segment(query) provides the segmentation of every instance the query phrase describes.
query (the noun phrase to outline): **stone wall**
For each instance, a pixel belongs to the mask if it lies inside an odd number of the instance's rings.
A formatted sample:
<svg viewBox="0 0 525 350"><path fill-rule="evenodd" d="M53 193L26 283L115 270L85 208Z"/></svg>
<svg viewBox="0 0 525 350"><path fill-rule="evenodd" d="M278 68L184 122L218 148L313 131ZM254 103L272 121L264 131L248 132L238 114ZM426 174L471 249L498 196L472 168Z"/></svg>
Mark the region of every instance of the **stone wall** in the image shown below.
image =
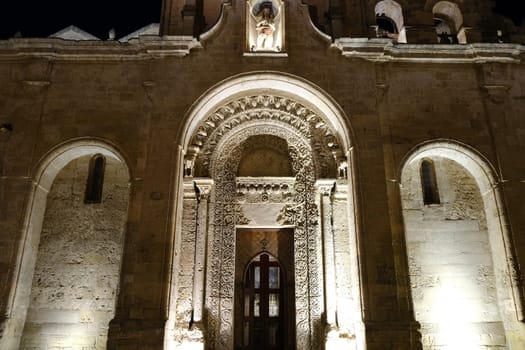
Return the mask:
<svg viewBox="0 0 525 350"><path fill-rule="evenodd" d="M489 241L482 197L474 178L459 164L446 158L434 158L433 162L435 169L440 198L440 204L423 205L420 169L421 161L414 161L403 171L402 194L411 287L416 320L421 323L423 345L424 349L444 349L453 346L468 349L481 347L498 348L506 345L505 333L499 310L491 246Z"/></svg>
<svg viewBox="0 0 525 350"><path fill-rule="evenodd" d="M21 278L18 267L26 230L31 184L40 182L35 171L52 149L79 139L95 139L114 146L132 168L132 195L121 281L117 317L111 328L110 342L119 349L162 349L165 321L177 311L169 292L179 276L173 257L180 252L180 240L183 199L174 183L181 177L182 154L186 153L184 135L199 121L189 119L194 107L212 96L206 92L237 83L238 91L223 97L226 104L244 94L254 95L271 93L285 80L314 87L318 95L331 99L342 115L340 132L348 135L349 165L353 175L349 185L348 201L334 201L335 224L349 201L349 243L339 220L335 251L335 266L346 259L347 251L358 263L349 272L340 265L337 284L357 292L338 296L341 305L363 302L358 311L343 314L347 323L359 318L366 329L367 349L418 349L407 296L408 285L403 279L407 271L397 172L403 160L418 145L444 139L467 145L495 168L496 189L507 207L491 214L506 223L516 252L516 266L525 262L525 201L525 164L522 160L525 148L525 71L523 46L492 43L461 45L393 45L387 40L352 36L334 42L318 33L310 24L307 9L298 2L288 2L286 26L287 56L244 56L245 26L242 4L225 5L222 20L213 32L199 38L161 37L142 38L124 44L114 41L78 42L55 39L14 39L0 42L0 122L11 121L14 131L0 134L0 246L2 253L0 260L1 323L14 318L12 293ZM476 208L452 203L438 208L410 207L414 220L405 219L409 237L425 232L426 223L448 228L447 234L467 232L465 245L452 245L451 249L469 245L486 254L486 239L475 241L473 237L484 237ZM257 91L245 91L241 77L258 77L262 71L271 73L275 81ZM423 16L421 3L402 4L407 25L415 23L408 19ZM273 224L280 209L270 203L265 204ZM258 221L247 202L242 207L247 218ZM437 247L440 242L432 240L420 250ZM277 93L297 98L293 89ZM365 12L374 17L372 1ZM409 254L413 249L415 242L409 241ZM432 252L441 263L443 255ZM448 193L440 182L442 196ZM449 255L461 257L456 249ZM307 94L298 100L307 103ZM507 309L516 309L510 301ZM470 271L480 276L470 264ZM521 327L514 332L525 334ZM347 11L361 8L353 5Z"/></svg>
<svg viewBox="0 0 525 350"><path fill-rule="evenodd" d="M71 162L60 171L49 193L34 275L29 308L20 349L43 350L52 349L91 350L105 349L109 322L114 316L117 299L124 234L129 192L127 169L123 164L107 156L106 161L102 203L84 204L84 194L89 165L90 156L84 156Z"/></svg>

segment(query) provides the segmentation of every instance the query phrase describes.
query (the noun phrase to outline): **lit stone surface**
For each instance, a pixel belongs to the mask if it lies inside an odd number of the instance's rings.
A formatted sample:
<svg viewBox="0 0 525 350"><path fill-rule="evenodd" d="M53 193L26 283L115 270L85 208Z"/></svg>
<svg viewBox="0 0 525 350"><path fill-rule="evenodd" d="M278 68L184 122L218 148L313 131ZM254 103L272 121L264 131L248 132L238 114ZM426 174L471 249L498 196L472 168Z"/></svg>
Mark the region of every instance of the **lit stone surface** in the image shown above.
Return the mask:
<svg viewBox="0 0 525 350"><path fill-rule="evenodd" d="M522 272L525 261L525 117L525 31L492 14L490 1L454 1L462 15L439 1L386 1L377 7L405 31L406 45L377 37L376 1L311 2L286 1L282 52L250 51L245 2L204 3L207 32L194 33L199 23L191 2L165 0L158 36L153 25L123 40L67 40L63 38L14 38L0 42L0 123L10 122L14 130L0 133L0 349L28 348L103 348L123 350L195 349L232 350L239 342L239 275L249 257L263 250L260 237L238 241L238 231L269 232L267 248L293 266L293 320L286 340L292 350L422 350L444 350L450 334L460 336L459 350L525 349ZM130 169L100 210L82 204L85 158L97 152ZM424 156L437 160L441 205L422 206L417 164ZM467 44L439 44L433 15L452 15L459 38ZM275 247L275 231L293 235L281 252ZM125 171L117 170L106 181L116 181ZM129 181L131 188L128 205L123 189ZM446 315L462 308L466 309L455 317ZM496 37L500 25L505 40ZM455 320L463 326L449 330Z"/></svg>
<svg viewBox="0 0 525 350"><path fill-rule="evenodd" d="M31 297L20 349L53 349L57 348L80 349L106 349L108 322L114 317L122 251L124 228L128 198L127 172L124 166L115 160L108 158L105 171L102 204L87 204L83 202L89 160L89 156L72 161L60 171L49 193L31 292Z"/></svg>
<svg viewBox="0 0 525 350"><path fill-rule="evenodd" d="M440 204L423 205L420 169L420 162L414 161L404 169L403 176L402 193L412 295L416 320L420 322L422 327L423 349L448 348L477 349L484 346L493 347L506 346L505 332L498 305L497 286L483 203L479 188L474 179L460 164L445 158L431 158L435 168L440 200Z"/></svg>

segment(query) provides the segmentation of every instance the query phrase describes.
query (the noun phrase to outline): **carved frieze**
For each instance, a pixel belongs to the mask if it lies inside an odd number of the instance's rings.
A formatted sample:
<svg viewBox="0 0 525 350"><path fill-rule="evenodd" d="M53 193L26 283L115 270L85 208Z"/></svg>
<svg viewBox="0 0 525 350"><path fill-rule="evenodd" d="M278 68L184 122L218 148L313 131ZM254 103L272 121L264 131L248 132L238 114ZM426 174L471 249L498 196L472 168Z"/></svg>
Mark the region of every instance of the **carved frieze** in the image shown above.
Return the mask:
<svg viewBox="0 0 525 350"><path fill-rule="evenodd" d="M292 193L295 180L294 178L249 178L237 178L237 201L240 203L284 203L291 202L292 198Z"/></svg>
<svg viewBox="0 0 525 350"><path fill-rule="evenodd" d="M340 149L340 143L334 131L318 114L300 103L285 97L270 95L254 95L240 98L220 107L207 118L199 127L191 141L187 157L188 165L195 168L195 176L209 176L211 157L214 151L225 135L229 135L232 130L246 123L274 125L285 125L295 131L302 139L307 140L309 145L313 150L312 156L316 165L316 176L321 177L335 177L337 170L336 159L338 163L344 158ZM258 135L265 135L261 131ZM189 169L188 173L193 173Z"/></svg>

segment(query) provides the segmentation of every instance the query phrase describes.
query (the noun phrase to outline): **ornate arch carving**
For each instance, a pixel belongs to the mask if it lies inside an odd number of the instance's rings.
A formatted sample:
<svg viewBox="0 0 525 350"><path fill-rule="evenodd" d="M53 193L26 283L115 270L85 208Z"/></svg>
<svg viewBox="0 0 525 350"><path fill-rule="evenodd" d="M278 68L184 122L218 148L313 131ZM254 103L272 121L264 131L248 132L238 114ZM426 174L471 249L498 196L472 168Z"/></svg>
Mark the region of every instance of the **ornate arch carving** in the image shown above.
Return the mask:
<svg viewBox="0 0 525 350"><path fill-rule="evenodd" d="M216 185L212 200L212 212L213 232L210 232L209 267L206 306L208 310L207 333L208 346L212 349L231 349L233 345L233 313L235 250L235 229L237 224L246 224L237 196L236 170L247 145L244 141L255 135L270 135L282 138L287 141L295 179L292 195L293 200L284 207L283 214L292 213L287 218L288 224L295 226L294 238L296 315L297 349L318 349L321 329L322 299L322 277L319 270L320 258L320 247L318 229L318 210L315 201L315 188L316 174L313 156L314 150L305 136L289 124L279 121L249 120L230 130L216 145L210 156L210 173L214 179Z"/></svg>
<svg viewBox="0 0 525 350"><path fill-rule="evenodd" d="M317 177L334 177L336 173L336 162L342 159L343 155L337 135L327 123L314 112L300 103L290 98L274 95L252 95L232 101L218 108L202 122L191 139L189 150L187 157L187 163L195 167L195 176L209 176L210 157L223 137L231 132L236 127L246 123L262 123L278 125L295 130L296 134L309 141L314 153Z"/></svg>

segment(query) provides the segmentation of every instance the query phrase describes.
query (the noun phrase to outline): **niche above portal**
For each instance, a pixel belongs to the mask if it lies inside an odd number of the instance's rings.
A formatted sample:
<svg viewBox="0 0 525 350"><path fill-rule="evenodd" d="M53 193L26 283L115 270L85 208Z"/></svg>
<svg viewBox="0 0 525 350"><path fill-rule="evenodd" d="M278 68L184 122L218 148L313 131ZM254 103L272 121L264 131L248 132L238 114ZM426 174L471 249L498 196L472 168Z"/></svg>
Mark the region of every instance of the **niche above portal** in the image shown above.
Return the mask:
<svg viewBox="0 0 525 350"><path fill-rule="evenodd" d="M257 53L279 53L284 52L284 20L285 16L284 11L285 7L283 1L279 0L248 0L246 3L246 43L248 52Z"/></svg>

